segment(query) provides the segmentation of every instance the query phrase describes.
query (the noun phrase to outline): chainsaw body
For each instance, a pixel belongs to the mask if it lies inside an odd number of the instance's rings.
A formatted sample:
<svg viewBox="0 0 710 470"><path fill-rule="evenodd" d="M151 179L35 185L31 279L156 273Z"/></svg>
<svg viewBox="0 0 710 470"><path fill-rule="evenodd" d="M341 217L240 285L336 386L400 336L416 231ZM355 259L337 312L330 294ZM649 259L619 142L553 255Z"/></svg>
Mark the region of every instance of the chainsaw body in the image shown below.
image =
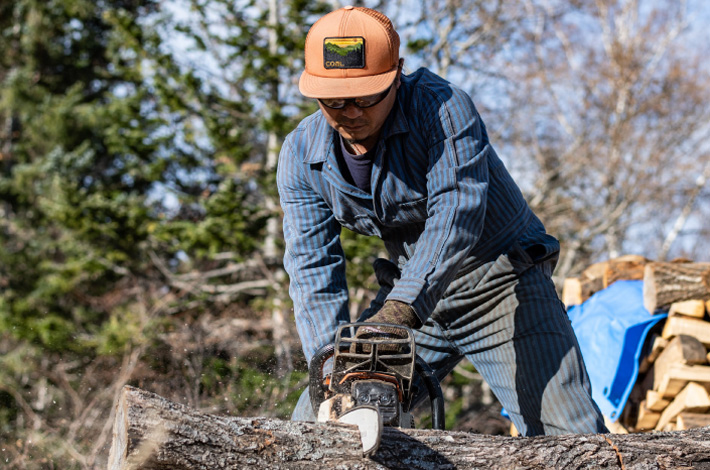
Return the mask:
<svg viewBox="0 0 710 470"><path fill-rule="evenodd" d="M376 450L383 426L390 426L408 428L413 427L413 419L410 412L416 390L415 379L418 375L426 387L432 402L432 427L444 430L443 398L438 380L429 366L416 355L416 347L412 330L402 326L374 323L353 323L340 326L337 331L335 342L322 348L314 355L309 368L309 385L311 402L318 422L341 421L357 424L370 435L377 434L375 446L368 455ZM373 329L383 326L397 330L397 335L368 335L355 338L355 331L362 326ZM332 358L332 370L324 376L323 371L325 363Z"/></svg>

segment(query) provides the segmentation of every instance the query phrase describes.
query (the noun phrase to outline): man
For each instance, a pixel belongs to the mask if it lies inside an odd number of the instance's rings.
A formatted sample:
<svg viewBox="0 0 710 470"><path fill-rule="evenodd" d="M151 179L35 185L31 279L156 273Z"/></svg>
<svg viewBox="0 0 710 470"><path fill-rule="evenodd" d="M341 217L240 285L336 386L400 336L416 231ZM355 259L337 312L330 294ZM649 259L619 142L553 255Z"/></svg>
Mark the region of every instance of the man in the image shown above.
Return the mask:
<svg viewBox="0 0 710 470"><path fill-rule="evenodd" d="M361 234L380 237L401 274L392 288L382 289L371 307L361 315L361 320L405 325L414 329L418 354L431 365L441 380L466 356L484 377L522 435L607 432L600 411L591 398L590 385L577 342L550 278L558 257L559 245L529 208L522 195L488 141L487 131L468 95L424 68L404 76L399 51L399 37L387 16L367 8L345 7L324 16L311 27L305 44L305 69L298 84L302 95L317 99L320 110L306 119L285 139L276 175L284 214L285 258L298 330L308 361L319 347L332 342L338 325L349 321L344 255L338 238L342 226ZM295 409L293 419L314 419L306 392Z"/></svg>

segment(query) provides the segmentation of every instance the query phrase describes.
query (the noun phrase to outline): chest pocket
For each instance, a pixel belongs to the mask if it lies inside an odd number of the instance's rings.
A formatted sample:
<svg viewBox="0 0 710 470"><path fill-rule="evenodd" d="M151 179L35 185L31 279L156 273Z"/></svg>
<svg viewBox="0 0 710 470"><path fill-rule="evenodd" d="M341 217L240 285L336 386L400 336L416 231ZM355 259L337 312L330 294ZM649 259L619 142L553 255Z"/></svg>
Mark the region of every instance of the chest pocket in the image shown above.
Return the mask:
<svg viewBox="0 0 710 470"><path fill-rule="evenodd" d="M367 199L350 196L339 192L333 189L331 193L331 209L337 221L343 226L356 233L368 236L381 236L381 232L376 221L371 199Z"/></svg>

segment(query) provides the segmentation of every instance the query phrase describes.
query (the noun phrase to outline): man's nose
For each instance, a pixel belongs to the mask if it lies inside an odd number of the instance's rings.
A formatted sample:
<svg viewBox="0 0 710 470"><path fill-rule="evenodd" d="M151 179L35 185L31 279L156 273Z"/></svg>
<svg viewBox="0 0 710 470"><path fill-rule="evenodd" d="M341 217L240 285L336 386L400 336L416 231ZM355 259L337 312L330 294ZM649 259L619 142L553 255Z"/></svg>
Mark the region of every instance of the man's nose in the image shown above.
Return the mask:
<svg viewBox="0 0 710 470"><path fill-rule="evenodd" d="M342 109L342 115L347 118L352 119L359 117L363 114L362 108L357 107L354 103L350 102Z"/></svg>

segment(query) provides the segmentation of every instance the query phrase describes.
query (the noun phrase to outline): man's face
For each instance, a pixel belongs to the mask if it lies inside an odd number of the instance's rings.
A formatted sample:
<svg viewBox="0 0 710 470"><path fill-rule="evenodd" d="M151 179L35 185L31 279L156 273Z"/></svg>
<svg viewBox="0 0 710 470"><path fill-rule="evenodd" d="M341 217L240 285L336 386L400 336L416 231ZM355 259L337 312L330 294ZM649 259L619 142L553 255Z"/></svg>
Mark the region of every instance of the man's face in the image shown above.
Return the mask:
<svg viewBox="0 0 710 470"><path fill-rule="evenodd" d="M319 101L319 106L328 123L344 138L357 153L363 153L372 149L377 142L383 125L393 106L396 99L396 90L399 86L399 78L397 77L391 87L385 93L385 97L378 103L373 106L364 108L358 107L351 100L341 109L331 109Z"/></svg>

